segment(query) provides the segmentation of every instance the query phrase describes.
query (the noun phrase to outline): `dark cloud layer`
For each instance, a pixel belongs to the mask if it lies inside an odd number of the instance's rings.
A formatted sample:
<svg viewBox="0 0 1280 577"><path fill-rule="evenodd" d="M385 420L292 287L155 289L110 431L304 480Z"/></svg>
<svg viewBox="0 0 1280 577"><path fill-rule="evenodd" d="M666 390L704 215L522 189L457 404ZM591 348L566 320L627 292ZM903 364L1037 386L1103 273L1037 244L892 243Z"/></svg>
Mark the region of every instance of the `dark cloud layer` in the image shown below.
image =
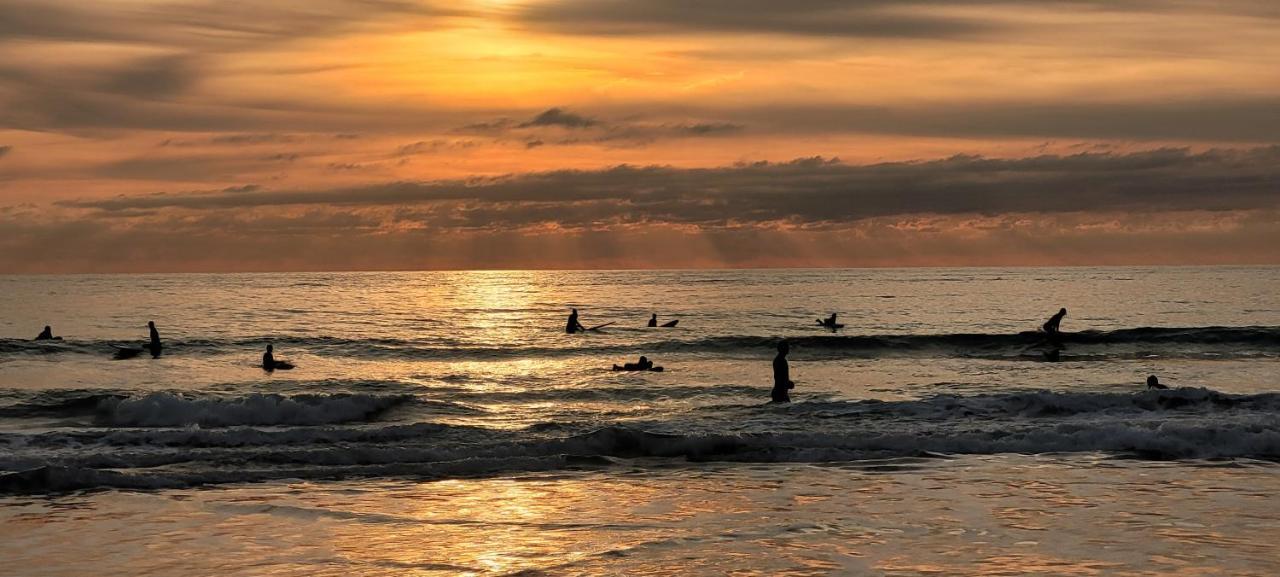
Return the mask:
<svg viewBox="0 0 1280 577"><path fill-rule="evenodd" d="M538 113L525 121L503 118L458 127L455 132L493 137L498 141L513 140L523 142L528 149L546 145L569 145L588 144L618 146L639 146L663 139L718 136L740 132L745 128L742 124L710 121L694 122L647 122L633 118L619 119L602 119L573 112L556 106Z"/></svg>
<svg viewBox="0 0 1280 577"><path fill-rule="evenodd" d="M1267 0L1179 1L1139 0L1053 0L1031 3L1014 0L829 0L704 0L693 2L682 0L553 0L528 4L517 16L517 20L531 27L568 34L623 35L689 33L754 33L800 36L924 39L970 38L1008 28L998 20L958 15L958 9L1030 7L1067 13L1098 11L1121 11L1145 14L1178 12L1227 14L1271 18L1280 17L1280 10Z"/></svg>
<svg viewBox="0 0 1280 577"><path fill-rule="evenodd" d="M237 0L206 0L145 3L85 2L70 0L0 0L0 38L12 39L87 42L112 42L171 47L186 50L233 50L304 38L338 34L360 25L386 18L414 15L448 14L456 12L425 1L395 0L283 0L268 2Z"/></svg>
<svg viewBox="0 0 1280 577"><path fill-rule="evenodd" d="M560 108L551 108L539 114L528 121L517 125L522 128L545 126L557 126L569 128L584 128L599 125L599 120L568 112Z"/></svg>
<svg viewBox="0 0 1280 577"><path fill-rule="evenodd" d="M841 1L837 0L806 0L783 2L768 0L707 0L696 2L676 0L560 0L530 4L519 16L520 21L532 26L579 34L658 34L680 32L770 33L827 36L898 37L946 37L971 35L988 28L987 24L969 19L951 18L895 9L908 4L876 0Z"/></svg>
<svg viewBox="0 0 1280 577"><path fill-rule="evenodd" d="M1280 146L1240 150L1211 150L1198 153L1183 149L1162 149L1126 154L1090 153L1006 159L960 156L931 161L849 166L833 159L811 158L782 163L751 163L711 169L621 166L599 171L562 171L456 181L402 182L343 189L258 191L251 194L208 193L162 194L64 202L65 207L107 212L160 209L210 211L313 205L350 208L403 207L442 204L450 217L432 224L462 228L519 228L551 223L561 227L588 228L601 224L656 223L718 227L783 222L796 226L821 227L879 217L915 214L975 214L1198 210L1244 210L1280 208Z"/></svg>

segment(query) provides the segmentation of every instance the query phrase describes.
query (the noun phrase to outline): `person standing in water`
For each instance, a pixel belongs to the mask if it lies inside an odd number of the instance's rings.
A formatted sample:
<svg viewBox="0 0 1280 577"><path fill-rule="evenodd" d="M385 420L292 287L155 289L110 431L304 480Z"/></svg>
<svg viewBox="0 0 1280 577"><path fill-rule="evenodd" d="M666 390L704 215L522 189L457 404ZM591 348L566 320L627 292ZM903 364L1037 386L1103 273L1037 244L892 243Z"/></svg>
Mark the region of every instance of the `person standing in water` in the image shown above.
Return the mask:
<svg viewBox="0 0 1280 577"><path fill-rule="evenodd" d="M653 313L649 321L648 322L647 326L651 328L658 326L658 322L656 313Z"/></svg>
<svg viewBox="0 0 1280 577"><path fill-rule="evenodd" d="M162 349L161 341L153 320L148 322L149 332L149 343L147 347L153 358L157 358L161 355Z"/></svg>
<svg viewBox="0 0 1280 577"><path fill-rule="evenodd" d="M794 388L794 383L790 380L789 373L789 365L786 357L789 351L789 343L785 340L781 340L777 346L778 353L773 362L773 369L774 385L771 392L772 402L779 403L790 403L789 390Z"/></svg>
<svg viewBox="0 0 1280 577"><path fill-rule="evenodd" d="M43 330L34 340L38 341L45 340L53 340L58 339L52 335L51 326L45 326Z"/></svg>
<svg viewBox="0 0 1280 577"><path fill-rule="evenodd" d="M568 319L566 327L566 333L571 334L582 332L586 330L579 321L578 316L578 312L576 308L572 308L571 313Z"/></svg>
<svg viewBox="0 0 1280 577"><path fill-rule="evenodd" d="M1061 308L1059 312L1052 316L1042 327L1045 333L1051 336L1055 336L1060 334L1060 323L1067 313L1066 308Z"/></svg>

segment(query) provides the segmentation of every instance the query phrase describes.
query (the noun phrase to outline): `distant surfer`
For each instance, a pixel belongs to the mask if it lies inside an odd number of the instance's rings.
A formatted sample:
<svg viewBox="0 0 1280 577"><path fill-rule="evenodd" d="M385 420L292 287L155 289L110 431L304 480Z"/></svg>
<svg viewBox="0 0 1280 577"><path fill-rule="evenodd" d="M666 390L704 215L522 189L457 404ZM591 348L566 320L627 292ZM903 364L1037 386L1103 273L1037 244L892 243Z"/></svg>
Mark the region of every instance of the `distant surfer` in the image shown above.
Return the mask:
<svg viewBox="0 0 1280 577"><path fill-rule="evenodd" d="M843 328L844 325L837 323L837 313L832 312L830 316L825 319L820 319L816 321L819 325L832 330Z"/></svg>
<svg viewBox="0 0 1280 577"><path fill-rule="evenodd" d="M651 328L659 326L658 325L657 313L653 313L650 318L648 322L647 326Z"/></svg>
<svg viewBox="0 0 1280 577"><path fill-rule="evenodd" d="M613 371L647 371L662 372L664 367L658 366L655 367L653 362L642 355L636 363L625 363L622 365L613 364Z"/></svg>
<svg viewBox="0 0 1280 577"><path fill-rule="evenodd" d="M156 329L154 321L148 321L149 335L149 341L147 348L153 358L158 358L161 354L162 350L162 346L158 330Z"/></svg>
<svg viewBox="0 0 1280 577"><path fill-rule="evenodd" d="M773 362L773 370L774 384L771 394L772 402L779 403L790 403L789 390L794 388L794 383L790 380L789 373L789 365L786 357L789 351L789 343L785 340L781 340L777 346L778 353Z"/></svg>
<svg viewBox="0 0 1280 577"><path fill-rule="evenodd" d="M275 359L273 353L273 345L268 344L262 359L262 369L269 372L279 369L280 370L288 370L293 368L292 364L286 361Z"/></svg>
<svg viewBox="0 0 1280 577"><path fill-rule="evenodd" d="M1060 333L1060 323L1067 313L1066 308L1061 308L1059 311L1043 324L1042 328L1045 333L1051 337L1057 337Z"/></svg>
<svg viewBox="0 0 1280 577"><path fill-rule="evenodd" d="M1146 385L1148 390L1156 389L1159 390L1167 390L1169 387L1163 384L1159 383L1157 376L1151 374L1146 381Z"/></svg>
<svg viewBox="0 0 1280 577"><path fill-rule="evenodd" d="M38 341L47 340L62 340L61 337L57 337L53 336L50 326L45 326L43 330L34 340Z"/></svg>
<svg viewBox="0 0 1280 577"><path fill-rule="evenodd" d="M566 326L566 333L571 334L582 332L586 330L579 321L579 315L577 309L572 308Z"/></svg>

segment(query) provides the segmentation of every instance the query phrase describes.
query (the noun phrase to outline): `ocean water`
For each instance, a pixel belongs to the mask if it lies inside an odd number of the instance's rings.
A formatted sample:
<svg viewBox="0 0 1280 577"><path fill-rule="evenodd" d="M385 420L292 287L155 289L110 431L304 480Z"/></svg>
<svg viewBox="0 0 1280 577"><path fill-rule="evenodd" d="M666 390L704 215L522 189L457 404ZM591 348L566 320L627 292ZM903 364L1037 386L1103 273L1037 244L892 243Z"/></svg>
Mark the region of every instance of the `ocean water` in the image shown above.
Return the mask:
<svg viewBox="0 0 1280 577"><path fill-rule="evenodd" d="M1280 571L1280 508L1273 496L1280 488L1280 267L331 273L0 277L0 559L0 575L421 575L486 574L1273 575ZM768 404L774 346L781 337L791 342L792 404ZM139 347L153 319L165 344L162 356L112 360L117 347ZM1060 306L1068 309L1060 352L1035 331ZM267 343L298 368L266 374L258 365ZM613 372L610 367L643 355L665 368L661 373ZM585 326L613 323L584 335L563 333L569 306L579 308ZM846 326L832 333L814 322L833 311ZM680 323L676 328L645 328L650 312ZM30 341L48 323L63 341ZM1170 390L1146 391L1143 382L1155 373Z"/></svg>

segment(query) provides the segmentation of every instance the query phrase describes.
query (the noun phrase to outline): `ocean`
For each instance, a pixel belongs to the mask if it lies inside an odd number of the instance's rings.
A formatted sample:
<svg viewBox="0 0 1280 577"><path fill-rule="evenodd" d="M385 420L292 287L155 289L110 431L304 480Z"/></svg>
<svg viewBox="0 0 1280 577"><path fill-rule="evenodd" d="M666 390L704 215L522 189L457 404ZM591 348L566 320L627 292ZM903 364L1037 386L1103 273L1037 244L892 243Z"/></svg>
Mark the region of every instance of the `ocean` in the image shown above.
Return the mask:
<svg viewBox="0 0 1280 577"><path fill-rule="evenodd" d="M1108 268L647 271L539 271L0 276L0 575L1053 575L1274 575L1280 572L1280 466L1280 267ZM792 404L768 404L775 345L789 341ZM143 346L153 320L165 345L161 355L114 360L117 349ZM1058 346L1036 331L1061 306L1067 309ZM269 373L259 367L266 345L297 368ZM614 372L642 354L664 368L663 372ZM610 325L578 335L563 331L572 306L585 326ZM815 322L834 311L845 328L831 332ZM62 341L32 341L46 324ZM1147 376L1156 375L1169 390L1146 390ZM676 328L645 327L652 313Z"/></svg>

